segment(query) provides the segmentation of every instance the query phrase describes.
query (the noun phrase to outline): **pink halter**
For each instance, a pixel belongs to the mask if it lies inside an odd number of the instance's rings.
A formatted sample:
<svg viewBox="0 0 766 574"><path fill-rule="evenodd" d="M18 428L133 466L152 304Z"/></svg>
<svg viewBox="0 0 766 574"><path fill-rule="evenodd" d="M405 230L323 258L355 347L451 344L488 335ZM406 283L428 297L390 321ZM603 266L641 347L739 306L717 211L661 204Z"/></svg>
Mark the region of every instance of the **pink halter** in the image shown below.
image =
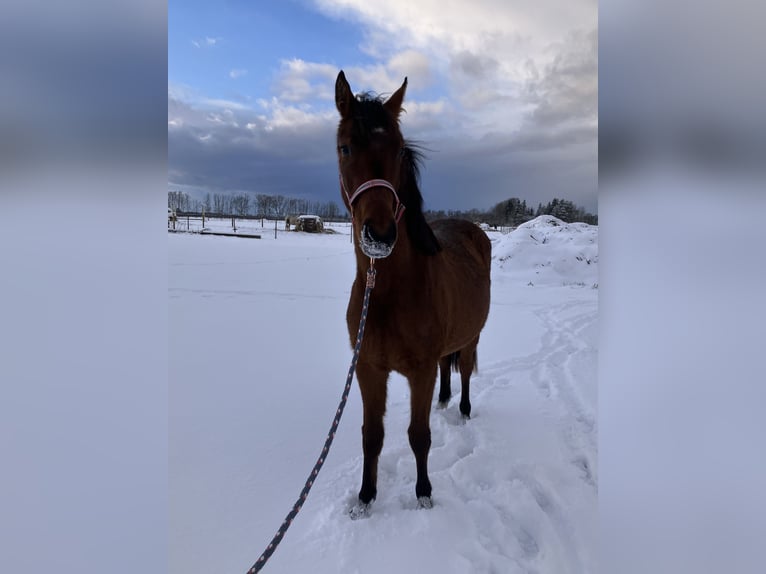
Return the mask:
<svg viewBox="0 0 766 574"><path fill-rule="evenodd" d="M382 187L391 191L396 201L395 218L398 223L405 209L405 205L400 200L393 185L385 179L373 179L363 183L350 195L347 190L342 175L339 174L341 188L347 198L352 211L352 221L353 219L353 202L364 192L376 187Z"/></svg>

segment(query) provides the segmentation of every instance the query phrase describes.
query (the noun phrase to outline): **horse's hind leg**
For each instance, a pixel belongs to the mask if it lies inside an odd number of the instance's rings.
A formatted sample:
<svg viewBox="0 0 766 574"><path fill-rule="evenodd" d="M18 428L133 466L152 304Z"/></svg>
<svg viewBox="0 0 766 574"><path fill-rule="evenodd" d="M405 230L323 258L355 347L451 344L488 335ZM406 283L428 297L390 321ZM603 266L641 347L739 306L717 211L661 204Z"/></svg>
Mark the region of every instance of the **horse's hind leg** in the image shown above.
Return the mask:
<svg viewBox="0 0 766 574"><path fill-rule="evenodd" d="M428 477L427 466L428 456L431 444L430 419L431 406L436 379L436 372L437 364L435 360L432 366L422 369L418 372L408 376L411 399L411 421L408 431L410 445L415 456L417 473L416 488L416 495L421 506L428 508L432 506L431 497L432 487Z"/></svg>
<svg viewBox="0 0 766 574"><path fill-rule="evenodd" d="M477 349L479 338L478 336L469 345L460 350L458 362L461 376L461 398L459 408L462 415L466 418L470 418L471 406L469 394L470 388L470 378L472 373L476 372L477 368Z"/></svg>
<svg viewBox="0 0 766 574"><path fill-rule="evenodd" d="M451 355L446 356L441 358L439 362L440 388L438 399L440 408L446 407L451 397L451 372L452 362Z"/></svg>

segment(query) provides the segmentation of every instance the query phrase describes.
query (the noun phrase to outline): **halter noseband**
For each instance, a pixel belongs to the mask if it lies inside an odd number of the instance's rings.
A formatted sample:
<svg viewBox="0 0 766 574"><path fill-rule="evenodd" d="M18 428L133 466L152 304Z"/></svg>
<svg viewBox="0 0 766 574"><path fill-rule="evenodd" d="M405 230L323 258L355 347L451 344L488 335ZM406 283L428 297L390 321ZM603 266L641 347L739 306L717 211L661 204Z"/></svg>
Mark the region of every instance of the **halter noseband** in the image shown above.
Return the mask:
<svg viewBox="0 0 766 574"><path fill-rule="evenodd" d="M398 223L405 209L405 205L401 202L393 185L385 179L374 179L366 181L356 188L354 192L349 195L342 176L339 174L341 189L346 196L350 207L353 221L353 202L364 192L376 187L382 187L387 189L392 192L396 202L395 215L396 222Z"/></svg>

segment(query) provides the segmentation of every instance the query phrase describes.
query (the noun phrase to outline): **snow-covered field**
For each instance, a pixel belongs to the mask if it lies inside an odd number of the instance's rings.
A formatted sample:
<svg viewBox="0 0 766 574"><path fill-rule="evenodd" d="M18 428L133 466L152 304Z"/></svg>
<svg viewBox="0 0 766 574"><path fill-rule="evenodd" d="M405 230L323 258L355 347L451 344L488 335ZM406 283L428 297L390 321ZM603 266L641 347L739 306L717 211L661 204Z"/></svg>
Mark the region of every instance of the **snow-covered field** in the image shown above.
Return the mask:
<svg viewBox="0 0 766 574"><path fill-rule="evenodd" d="M492 306L479 346L479 373L472 378L472 419L463 425L458 412L459 376L453 373L453 399L446 410L434 410L429 468L434 490L434 508L417 510L414 491L415 467L406 432L410 417L407 382L397 374L390 377L385 441L379 467L378 496L369 519L353 521L346 514L357 494L361 478L361 400L355 383L332 450L304 507L263 572L360 573L576 573L597 571L597 359L598 263L597 228L542 217L507 235L493 234ZM348 227L339 226L334 235L274 232L274 222L266 222L261 240L169 233L170 409L169 417L170 573L244 573L258 557L293 504L320 451L339 400L351 355L344 316L355 265Z"/></svg>

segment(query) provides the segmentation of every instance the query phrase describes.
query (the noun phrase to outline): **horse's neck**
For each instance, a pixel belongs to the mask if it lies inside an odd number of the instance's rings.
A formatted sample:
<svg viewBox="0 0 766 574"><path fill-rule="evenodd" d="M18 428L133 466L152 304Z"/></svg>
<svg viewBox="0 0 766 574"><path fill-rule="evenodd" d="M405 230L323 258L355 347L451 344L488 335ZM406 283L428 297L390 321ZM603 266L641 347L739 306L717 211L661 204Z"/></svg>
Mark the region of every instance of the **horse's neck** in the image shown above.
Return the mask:
<svg viewBox="0 0 766 574"><path fill-rule="evenodd" d="M400 233L392 252L387 258L375 260L374 266L376 271L375 291L379 296L389 293L401 294L402 285L411 285L423 271L424 265L419 261L420 257L413 247L402 222L399 229ZM357 284L363 287L366 281L367 272L370 267L370 258L363 254L357 244L355 248L357 263Z"/></svg>

